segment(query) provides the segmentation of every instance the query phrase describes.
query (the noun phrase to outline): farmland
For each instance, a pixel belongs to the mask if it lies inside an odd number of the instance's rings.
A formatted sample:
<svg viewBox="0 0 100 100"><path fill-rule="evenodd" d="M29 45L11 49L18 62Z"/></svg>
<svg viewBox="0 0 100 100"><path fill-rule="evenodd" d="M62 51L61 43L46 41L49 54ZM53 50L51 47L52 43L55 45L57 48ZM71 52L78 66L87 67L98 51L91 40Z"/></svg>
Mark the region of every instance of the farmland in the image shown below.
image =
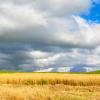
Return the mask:
<svg viewBox="0 0 100 100"><path fill-rule="evenodd" d="M89 74L83 73L84 74L77 73L79 74L74 73L70 74L71 73L19 73L13 72L9 73L5 72L2 72L0 75L0 100L100 100L100 74L96 74L93 72L94 74L90 73L92 74L87 73Z"/></svg>

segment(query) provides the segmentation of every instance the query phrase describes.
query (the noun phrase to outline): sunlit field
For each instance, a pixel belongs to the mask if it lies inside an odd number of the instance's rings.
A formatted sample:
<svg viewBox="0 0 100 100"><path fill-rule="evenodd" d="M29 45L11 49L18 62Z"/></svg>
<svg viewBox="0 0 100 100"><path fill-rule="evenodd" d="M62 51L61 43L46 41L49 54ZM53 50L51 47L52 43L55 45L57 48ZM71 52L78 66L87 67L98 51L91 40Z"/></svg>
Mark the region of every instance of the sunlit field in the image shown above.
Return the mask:
<svg viewBox="0 0 100 100"><path fill-rule="evenodd" d="M0 76L0 100L100 100L100 74L79 74L57 73L1 73Z"/></svg>

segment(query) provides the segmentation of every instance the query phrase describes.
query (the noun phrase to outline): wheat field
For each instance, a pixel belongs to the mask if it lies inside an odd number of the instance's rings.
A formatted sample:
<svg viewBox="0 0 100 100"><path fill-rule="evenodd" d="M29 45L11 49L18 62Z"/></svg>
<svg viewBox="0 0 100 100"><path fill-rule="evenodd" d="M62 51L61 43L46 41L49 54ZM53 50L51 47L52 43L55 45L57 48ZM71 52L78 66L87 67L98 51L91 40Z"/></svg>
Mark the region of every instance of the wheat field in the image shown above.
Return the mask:
<svg viewBox="0 0 100 100"><path fill-rule="evenodd" d="M76 74L58 73L3 73L1 74L0 75L0 100L100 100L100 74Z"/></svg>

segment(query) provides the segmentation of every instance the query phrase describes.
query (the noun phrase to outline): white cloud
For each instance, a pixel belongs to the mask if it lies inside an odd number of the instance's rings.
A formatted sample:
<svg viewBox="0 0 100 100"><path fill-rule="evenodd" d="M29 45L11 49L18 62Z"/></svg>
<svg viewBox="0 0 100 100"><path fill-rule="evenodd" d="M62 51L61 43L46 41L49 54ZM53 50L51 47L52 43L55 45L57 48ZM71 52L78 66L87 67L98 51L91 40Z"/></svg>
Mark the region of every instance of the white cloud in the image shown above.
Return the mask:
<svg viewBox="0 0 100 100"><path fill-rule="evenodd" d="M88 9L91 5L91 0L83 0L85 1L81 0L74 0L76 1L70 0L65 1L67 0L47 0L49 1L45 0L43 1L45 2L38 0L36 0L35 4L36 2L36 6L37 6L43 10L45 10L49 13L57 16L62 16L74 13L78 13L83 12L85 11L85 13L87 9L88 11Z"/></svg>
<svg viewBox="0 0 100 100"><path fill-rule="evenodd" d="M35 59L42 58L48 57L52 54L50 53L39 51L32 51L28 54L31 54L29 55L33 57L31 58L37 58Z"/></svg>
<svg viewBox="0 0 100 100"><path fill-rule="evenodd" d="M31 27L42 26L40 25L44 26L46 25L46 21L44 17L43 13L40 12L28 5L16 5L12 3L4 3L2 4L1 2L0 7L0 12L1 10L0 15L1 15L0 18L0 22L3 24L0 24L0 29L3 30L4 28L7 29L17 29L19 30L25 28L29 28Z"/></svg>
<svg viewBox="0 0 100 100"><path fill-rule="evenodd" d="M56 60L60 58L60 55L58 54L54 55L49 57L47 57L40 59L42 58L38 59L35 59L34 61L34 65L41 67L48 67L49 66L50 68L50 65L54 65Z"/></svg>
<svg viewBox="0 0 100 100"><path fill-rule="evenodd" d="M95 31L90 27L92 27L90 23L89 25L85 20L80 17L77 16L73 18L73 16L72 15L76 13L81 13L84 11L90 10L89 9L91 5L91 0L78 0L74 1L70 0L47 0L42 1L38 0L32 1L33 0L26 1L28 0L22 1L5 0L0 3L0 13L1 17L0 19L2 23L0 26L1 33L0 38L1 42L10 42L8 41L15 42L21 42L26 43L39 44L43 45L44 44L48 45L61 46L69 46L85 47L98 45L94 39L93 41L94 34L92 31ZM55 16L51 14L53 14L58 14ZM79 24L80 25L83 24L80 28ZM93 40L92 45L91 43L92 39ZM100 30L96 29L97 32ZM81 43L84 41L84 44ZM61 17L58 16L61 15ZM90 36L91 33L91 38Z"/></svg>

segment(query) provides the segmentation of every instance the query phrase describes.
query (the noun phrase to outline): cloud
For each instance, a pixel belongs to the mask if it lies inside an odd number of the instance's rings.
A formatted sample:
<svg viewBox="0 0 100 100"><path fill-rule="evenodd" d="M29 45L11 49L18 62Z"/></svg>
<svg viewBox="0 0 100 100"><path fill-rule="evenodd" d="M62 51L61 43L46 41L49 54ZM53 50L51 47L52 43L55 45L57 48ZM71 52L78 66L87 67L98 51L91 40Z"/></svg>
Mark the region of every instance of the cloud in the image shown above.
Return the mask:
<svg viewBox="0 0 100 100"><path fill-rule="evenodd" d="M45 0L44 1L44 2L37 0L36 1L35 3L37 7L37 4L40 9L45 11L45 10L52 15L60 16L64 16L69 14L76 13L84 12L84 11L88 10L88 9L91 5L91 0L83 0L85 1L79 0L74 1L70 0L66 0L68 1L64 0L63 1L61 0L47 0L49 1Z"/></svg>
<svg viewBox="0 0 100 100"><path fill-rule="evenodd" d="M70 0L42 0L44 1L36 0L0 0L0 56L1 54L0 62L1 66L5 66L0 69L12 69L28 71L44 70L46 69L51 71L55 71L64 70L69 71L70 69L78 64L82 64L82 65L86 64L90 69L89 65L94 65L98 66L99 64L99 58L100 32L100 23L90 22L80 16L82 14L87 14L90 10L93 4L93 0L74 0L76 1ZM13 67L8 67L10 66L15 66ZM6 68L4 67L7 66Z"/></svg>
<svg viewBox="0 0 100 100"><path fill-rule="evenodd" d="M0 3L0 8L1 12L0 13L1 17L0 19L2 24L0 26L0 41L3 42L15 42L27 43L35 45L43 45L56 46L75 47L84 47L89 48L94 47L99 44L97 43L99 40L99 39L93 40L95 33L92 31L95 31L91 28L96 27L95 29L96 33L99 33L99 29L100 25L94 25L92 27L91 23L86 22L85 20L78 16L74 16L75 13L83 13L83 11L87 12L90 9L92 1L88 0L83 0L85 1L79 0L78 0L74 2L70 0L66 1L67 0L61 1L63 0L50 0L42 2L38 0L33 1L31 0L28 1L26 0L25 1L21 0L22 1L5 0ZM94 41L92 42L94 43L90 43L92 40ZM84 41L84 44L81 43ZM58 15L53 15L56 14ZM60 15L61 17L58 16ZM79 4L80 2L80 6ZM91 37L90 35L91 33Z"/></svg>
<svg viewBox="0 0 100 100"><path fill-rule="evenodd" d="M69 11L71 15L72 14L75 12L81 13L84 9L84 11L90 7L90 0L86 0L83 2L82 0L78 0L75 2L74 2L70 0L66 1L67 0L61 1L63 0L47 0L49 1L44 0L44 2L42 2L38 0L32 1L33 0L26 1L28 0L22 1L24 0L19 1L7 0L3 0L5 1L1 1L0 6L0 16L1 21L0 21L2 24L0 25L1 35L1 39L0 40L16 42L32 42L36 41L38 44L40 38L40 43L42 40L47 41L50 43L53 40L51 39L50 39L48 41L48 36L50 36L49 38L52 38L53 36L54 38L53 41L56 42L55 37L56 39L55 35L59 30L57 29L61 27L59 26L62 25L69 29L71 25L67 25L71 22L71 24L75 24L74 19L69 17L67 18L63 15L62 14L62 12L63 10L66 15L69 16ZM59 15L62 15L62 17L60 18L57 17L59 17L57 14L57 16L52 15L53 13L56 14L56 12L60 14ZM44 8L48 11L46 11L42 8ZM40 37L41 33L43 35ZM77 4L80 3L80 5ZM51 16L50 14L48 13L51 13ZM64 17L66 18L61 18L63 17ZM65 20L66 22L66 23L64 22ZM47 39L47 40L43 40L45 39ZM82 4L85 3L84 5ZM57 11L55 11L56 9ZM70 22L69 20L70 18ZM24 39L23 37L24 35Z"/></svg>
<svg viewBox="0 0 100 100"><path fill-rule="evenodd" d="M1 63L0 63L3 67L0 69L4 69L15 70L13 69L24 71L42 71L47 69L48 72L48 70L53 71L70 71L72 67L73 69L74 67L77 71L79 67L80 71L81 70L86 67L85 71L90 71L94 70L99 69L100 65L100 63L99 58L100 60L99 51L99 47L95 49L85 49L75 48L63 51L59 50L56 53L54 50L50 51L43 51L35 50L30 46L22 45L23 46L22 48L20 43L20 45L16 47L13 45L12 47L6 46L6 48L1 47L5 50L2 50L0 58ZM18 48L19 46L19 49L16 49ZM9 67L12 66L14 67Z"/></svg>
<svg viewBox="0 0 100 100"><path fill-rule="evenodd" d="M62 16L69 14L75 13L86 12L87 9L88 11L88 9L91 5L92 1L90 0L83 0L85 1L81 0L74 0L76 1L68 0L67 1L65 0L61 1L63 0L47 0L49 1L45 0L44 1L36 0L32 1L34 0L3 0L3 1L1 0L1 3L11 3L18 6L19 5L23 6L21 5L28 5L32 7L30 8L35 8L35 10L38 10L42 12L46 12L52 15L58 15L56 16L61 15L59 16L64 15Z"/></svg>
<svg viewBox="0 0 100 100"><path fill-rule="evenodd" d="M44 14L40 14L42 13L38 11L33 8L30 7L32 6L26 5L16 5L12 3L1 3L0 6L0 11L1 9L0 16L1 14L0 19L2 23L0 26L1 30L4 28L10 30L16 30L16 29L20 30L26 27L27 28L32 27L39 26L43 25L43 27L46 23L45 19L43 15Z"/></svg>

